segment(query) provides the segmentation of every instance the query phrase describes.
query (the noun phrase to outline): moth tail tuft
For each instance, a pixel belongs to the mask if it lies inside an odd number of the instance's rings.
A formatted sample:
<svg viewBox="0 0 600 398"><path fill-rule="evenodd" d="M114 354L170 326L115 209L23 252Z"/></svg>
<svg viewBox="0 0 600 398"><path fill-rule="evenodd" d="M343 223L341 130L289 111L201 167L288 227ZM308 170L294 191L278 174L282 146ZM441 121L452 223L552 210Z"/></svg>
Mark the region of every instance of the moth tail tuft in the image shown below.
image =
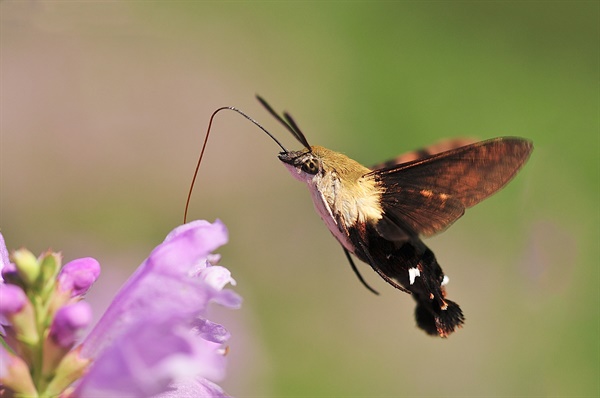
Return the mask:
<svg viewBox="0 0 600 398"><path fill-rule="evenodd" d="M418 303L415 311L415 315L418 327L425 331L428 335L436 335L445 338L464 324L464 316L458 304L449 300L445 300L447 307L444 309L440 309L432 310L430 305L425 305L422 303Z"/></svg>

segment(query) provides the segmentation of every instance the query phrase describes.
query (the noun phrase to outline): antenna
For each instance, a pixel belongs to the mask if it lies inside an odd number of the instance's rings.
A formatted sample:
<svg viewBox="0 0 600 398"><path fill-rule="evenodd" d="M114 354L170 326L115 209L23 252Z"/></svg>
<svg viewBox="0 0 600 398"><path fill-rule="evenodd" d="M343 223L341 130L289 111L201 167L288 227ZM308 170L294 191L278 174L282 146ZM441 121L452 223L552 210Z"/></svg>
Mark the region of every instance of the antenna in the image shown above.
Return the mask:
<svg viewBox="0 0 600 398"><path fill-rule="evenodd" d="M260 95L256 95L256 97L262 105L266 108L269 113L288 129L291 133L304 147L310 151L311 148L307 140L290 114L286 112L283 113L283 118L278 114L274 110Z"/></svg>

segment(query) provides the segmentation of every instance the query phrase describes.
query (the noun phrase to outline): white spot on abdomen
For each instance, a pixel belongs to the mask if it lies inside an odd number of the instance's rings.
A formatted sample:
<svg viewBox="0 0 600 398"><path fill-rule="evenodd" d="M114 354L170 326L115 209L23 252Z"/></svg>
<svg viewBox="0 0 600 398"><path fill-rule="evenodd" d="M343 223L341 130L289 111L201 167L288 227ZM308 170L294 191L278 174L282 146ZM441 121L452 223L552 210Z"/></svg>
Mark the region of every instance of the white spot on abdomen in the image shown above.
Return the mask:
<svg viewBox="0 0 600 398"><path fill-rule="evenodd" d="M443 286L447 285L449 281L449 277L446 275L445 274L441 283L441 286Z"/></svg>
<svg viewBox="0 0 600 398"><path fill-rule="evenodd" d="M414 284L416 277L420 276L420 272L418 268L414 267L408 270L409 276L409 281L410 285Z"/></svg>

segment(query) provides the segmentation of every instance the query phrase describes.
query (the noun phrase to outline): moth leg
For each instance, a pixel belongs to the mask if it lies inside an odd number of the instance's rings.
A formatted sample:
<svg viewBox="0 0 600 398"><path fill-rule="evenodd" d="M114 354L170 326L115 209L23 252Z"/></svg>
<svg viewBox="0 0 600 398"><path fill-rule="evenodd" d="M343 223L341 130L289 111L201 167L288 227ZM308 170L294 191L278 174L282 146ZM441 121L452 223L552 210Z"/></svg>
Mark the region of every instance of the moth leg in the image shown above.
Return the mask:
<svg viewBox="0 0 600 398"><path fill-rule="evenodd" d="M353 260L348 250L344 248L344 252L354 272L362 284L370 291L376 295L379 295L379 293L367 284L360 273L355 265Z"/></svg>
<svg viewBox="0 0 600 398"><path fill-rule="evenodd" d="M361 248L367 258L368 262L377 273L387 282L394 287L408 294L412 294L410 290L406 289L393 279L386 275L380 267L373 265L377 264L372 257L364 243L360 242Z"/></svg>

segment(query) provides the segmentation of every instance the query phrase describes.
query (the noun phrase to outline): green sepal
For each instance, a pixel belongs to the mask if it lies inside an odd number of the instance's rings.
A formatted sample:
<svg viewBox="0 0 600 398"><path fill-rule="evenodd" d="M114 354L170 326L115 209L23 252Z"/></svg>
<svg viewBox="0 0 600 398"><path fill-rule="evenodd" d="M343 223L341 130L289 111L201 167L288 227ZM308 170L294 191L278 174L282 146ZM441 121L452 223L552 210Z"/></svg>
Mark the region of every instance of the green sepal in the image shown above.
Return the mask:
<svg viewBox="0 0 600 398"><path fill-rule="evenodd" d="M58 253L49 251L43 255L40 260L40 273L36 285L36 289L44 301L46 301L54 290L56 283L56 278L60 270L62 257L60 253Z"/></svg>

